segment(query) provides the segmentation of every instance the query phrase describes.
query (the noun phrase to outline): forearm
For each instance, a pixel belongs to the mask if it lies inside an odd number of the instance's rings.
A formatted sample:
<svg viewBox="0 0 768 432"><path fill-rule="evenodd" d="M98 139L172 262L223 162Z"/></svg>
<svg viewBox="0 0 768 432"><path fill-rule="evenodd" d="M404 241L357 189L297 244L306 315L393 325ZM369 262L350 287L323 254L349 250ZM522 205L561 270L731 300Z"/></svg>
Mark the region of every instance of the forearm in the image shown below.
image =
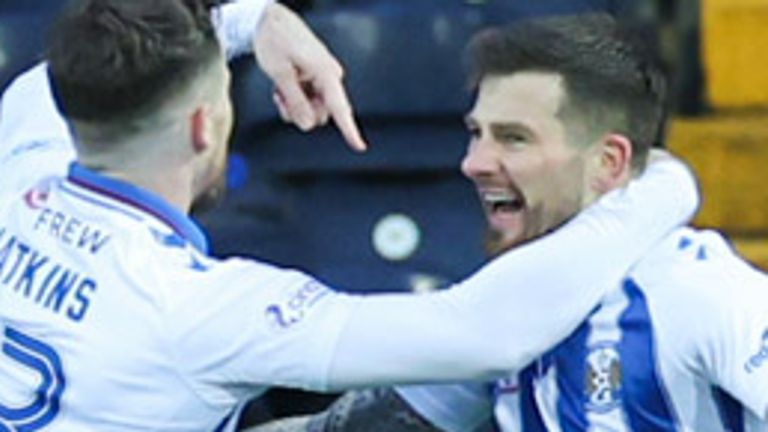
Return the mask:
<svg viewBox="0 0 768 432"><path fill-rule="evenodd" d="M325 411L312 416L298 417L279 420L247 430L247 432L387 432L393 431L404 432L439 432L440 430L432 425L415 411L394 391L388 388L368 389L348 392L340 398Z"/></svg>
<svg viewBox="0 0 768 432"><path fill-rule="evenodd" d="M339 342L329 379L332 388L366 384L383 385L400 382L427 382L466 380L487 380L521 368L563 339L584 319L606 293L618 285L630 267L654 244L675 227L688 221L698 204L695 182L682 166L664 162L664 166L655 165L642 181L602 199L598 206L586 210L567 225L542 239L507 253L489 264L462 284L448 291L418 297L399 295L382 296L363 301L353 314Z"/></svg>

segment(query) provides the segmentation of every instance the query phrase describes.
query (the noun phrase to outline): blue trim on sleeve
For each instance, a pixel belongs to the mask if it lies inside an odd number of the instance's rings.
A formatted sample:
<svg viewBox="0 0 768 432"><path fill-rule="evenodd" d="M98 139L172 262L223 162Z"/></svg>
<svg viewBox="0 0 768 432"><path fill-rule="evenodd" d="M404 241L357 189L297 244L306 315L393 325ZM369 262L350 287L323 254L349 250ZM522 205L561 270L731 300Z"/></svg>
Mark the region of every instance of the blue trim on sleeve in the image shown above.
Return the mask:
<svg viewBox="0 0 768 432"><path fill-rule="evenodd" d="M162 198L151 192L120 180L102 175L74 162L70 167L68 180L74 184L103 196L113 199L138 209L160 220L172 228L175 233L187 240L200 251L206 254L208 253L208 242L204 233L194 220L174 207Z"/></svg>

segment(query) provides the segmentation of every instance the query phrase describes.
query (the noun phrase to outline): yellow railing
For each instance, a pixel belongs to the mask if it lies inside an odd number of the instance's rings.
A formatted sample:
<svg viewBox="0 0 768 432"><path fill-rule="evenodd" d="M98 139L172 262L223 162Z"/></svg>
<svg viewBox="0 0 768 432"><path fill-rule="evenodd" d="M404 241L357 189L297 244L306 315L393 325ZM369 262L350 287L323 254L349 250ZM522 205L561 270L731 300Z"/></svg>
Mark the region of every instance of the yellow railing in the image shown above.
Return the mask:
<svg viewBox="0 0 768 432"><path fill-rule="evenodd" d="M695 222L697 226L720 229L731 237L739 250L752 261L768 270L768 110L753 110L744 112L719 114L695 119L676 119L670 127L669 147L689 162L698 174L704 198L702 209Z"/></svg>
<svg viewBox="0 0 768 432"><path fill-rule="evenodd" d="M702 33L703 60L708 86L709 101L714 107L721 108L768 106L768 0L702 0Z"/></svg>

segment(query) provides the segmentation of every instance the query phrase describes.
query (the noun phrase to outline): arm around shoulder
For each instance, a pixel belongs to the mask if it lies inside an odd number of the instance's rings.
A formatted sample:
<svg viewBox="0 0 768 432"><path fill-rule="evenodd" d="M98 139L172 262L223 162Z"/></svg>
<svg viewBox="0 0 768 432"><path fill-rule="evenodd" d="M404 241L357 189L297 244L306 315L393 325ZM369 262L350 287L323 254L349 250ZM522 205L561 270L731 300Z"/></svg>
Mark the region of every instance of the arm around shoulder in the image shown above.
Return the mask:
<svg viewBox="0 0 768 432"><path fill-rule="evenodd" d="M493 379L523 367L567 337L609 291L618 285L631 267L657 242L675 228L689 221L699 204L696 183L688 169L679 162L665 161L650 165L647 173L624 189L610 193L552 234L506 253L488 264L461 284L447 291L422 296L394 295L365 298L353 312L339 340L329 381L335 387L406 382L481 380Z"/></svg>

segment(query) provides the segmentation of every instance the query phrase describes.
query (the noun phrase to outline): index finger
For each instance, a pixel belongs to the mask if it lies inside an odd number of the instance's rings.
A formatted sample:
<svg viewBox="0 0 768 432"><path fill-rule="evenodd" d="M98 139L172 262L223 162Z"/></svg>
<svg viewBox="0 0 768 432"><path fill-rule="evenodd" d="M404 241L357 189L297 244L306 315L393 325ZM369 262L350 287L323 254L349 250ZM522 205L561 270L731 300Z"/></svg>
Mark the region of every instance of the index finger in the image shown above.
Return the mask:
<svg viewBox="0 0 768 432"><path fill-rule="evenodd" d="M321 95L332 118L337 127L350 147L356 151L363 152L367 150L368 145L363 138L354 116L352 108L343 85L339 79L328 79L320 84Z"/></svg>

